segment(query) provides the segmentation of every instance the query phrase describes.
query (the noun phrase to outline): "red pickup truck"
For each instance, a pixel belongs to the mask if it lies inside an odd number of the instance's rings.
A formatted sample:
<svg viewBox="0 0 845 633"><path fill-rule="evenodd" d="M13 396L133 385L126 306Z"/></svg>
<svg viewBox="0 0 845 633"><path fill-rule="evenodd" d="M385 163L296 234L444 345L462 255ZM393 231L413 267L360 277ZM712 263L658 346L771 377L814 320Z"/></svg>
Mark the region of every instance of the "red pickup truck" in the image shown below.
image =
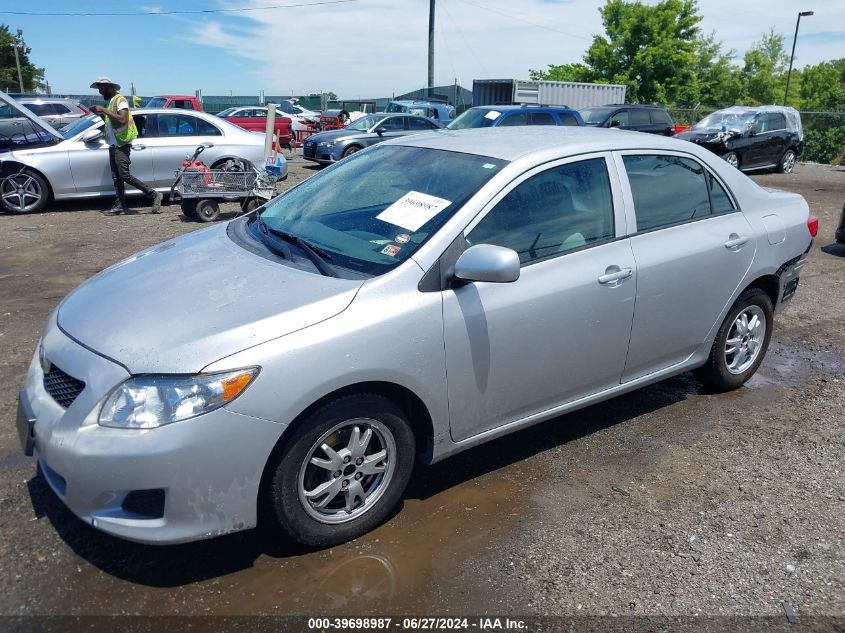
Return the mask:
<svg viewBox="0 0 845 633"><path fill-rule="evenodd" d="M199 111L203 110L201 102L195 96L181 95L161 95L151 98L145 107L150 108L175 108Z"/></svg>

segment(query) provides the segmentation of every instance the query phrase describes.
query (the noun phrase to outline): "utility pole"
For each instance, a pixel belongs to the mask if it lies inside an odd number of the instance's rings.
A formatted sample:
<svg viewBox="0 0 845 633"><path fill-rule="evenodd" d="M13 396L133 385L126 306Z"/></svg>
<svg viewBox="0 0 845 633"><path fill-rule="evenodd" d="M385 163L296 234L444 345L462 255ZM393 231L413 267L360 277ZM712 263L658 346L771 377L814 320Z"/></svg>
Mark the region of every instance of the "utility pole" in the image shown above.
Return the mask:
<svg viewBox="0 0 845 633"><path fill-rule="evenodd" d="M787 80L784 99L784 106L788 105L787 104L789 87L797 39L797 36L800 24L801 17L805 17L814 15L814 11L805 11L798 13L794 38Z"/></svg>
<svg viewBox="0 0 845 633"><path fill-rule="evenodd" d="M435 0L430 0L430 8L428 34L428 79L427 83L428 91L427 90L429 98L433 92L434 74L434 37L435 15Z"/></svg>
<svg viewBox="0 0 845 633"><path fill-rule="evenodd" d="M24 44L23 39L23 33L21 29L18 28L14 43L15 61L16 59L17 70L19 81L19 89L20 93L24 93L24 88L22 79L22 75L20 63L18 50L18 46Z"/></svg>

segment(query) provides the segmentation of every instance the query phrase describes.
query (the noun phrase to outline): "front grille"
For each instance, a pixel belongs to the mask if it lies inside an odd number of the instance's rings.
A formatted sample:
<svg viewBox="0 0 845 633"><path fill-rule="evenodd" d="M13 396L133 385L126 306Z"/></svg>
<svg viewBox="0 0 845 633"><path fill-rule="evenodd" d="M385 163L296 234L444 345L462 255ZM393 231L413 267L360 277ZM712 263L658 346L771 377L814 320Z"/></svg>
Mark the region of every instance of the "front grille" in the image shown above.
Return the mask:
<svg viewBox="0 0 845 633"><path fill-rule="evenodd" d="M67 374L55 365L52 365L50 369L44 376L44 387L48 394L62 407L67 408L72 404L84 388L85 383Z"/></svg>
<svg viewBox="0 0 845 633"><path fill-rule="evenodd" d="M305 156L313 157L314 156L316 152L316 147L313 145L311 145L305 144L303 152Z"/></svg>

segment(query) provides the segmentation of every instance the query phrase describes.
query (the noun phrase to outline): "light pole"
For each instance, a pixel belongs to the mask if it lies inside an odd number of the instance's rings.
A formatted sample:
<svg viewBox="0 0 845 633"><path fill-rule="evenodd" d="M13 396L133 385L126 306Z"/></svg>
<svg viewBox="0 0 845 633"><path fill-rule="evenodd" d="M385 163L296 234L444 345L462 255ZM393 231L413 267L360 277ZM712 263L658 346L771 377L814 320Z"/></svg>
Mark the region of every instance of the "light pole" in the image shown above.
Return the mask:
<svg viewBox="0 0 845 633"><path fill-rule="evenodd" d="M14 47L15 57L19 82L19 87L20 93L24 92L21 69L18 51L18 45L24 46L23 37L23 33L21 29L18 29L15 38L14 43Z"/></svg>
<svg viewBox="0 0 845 633"><path fill-rule="evenodd" d="M798 15L794 37L792 51L789 68L785 93L784 100L784 106L787 106L788 93L792 69L797 38L801 17L810 16L814 15L814 11L805 11L803 12L799 12Z"/></svg>

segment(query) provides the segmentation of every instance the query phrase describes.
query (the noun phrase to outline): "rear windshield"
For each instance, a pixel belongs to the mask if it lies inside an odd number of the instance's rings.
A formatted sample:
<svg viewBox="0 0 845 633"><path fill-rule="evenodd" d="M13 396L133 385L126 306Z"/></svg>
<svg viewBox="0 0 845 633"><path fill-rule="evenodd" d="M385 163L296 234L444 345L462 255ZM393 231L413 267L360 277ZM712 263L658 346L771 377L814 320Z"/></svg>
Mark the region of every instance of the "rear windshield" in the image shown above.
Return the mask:
<svg viewBox="0 0 845 633"><path fill-rule="evenodd" d="M600 125L614 110L614 108L590 108L588 109L579 110L579 112L586 125Z"/></svg>
<svg viewBox="0 0 845 633"><path fill-rule="evenodd" d="M468 201L480 188L506 165L507 161L481 156L426 148L380 145L359 153L316 175L272 201L260 216L267 228L292 234L318 247L330 255L332 265L371 275L386 273L406 259Z"/></svg>

